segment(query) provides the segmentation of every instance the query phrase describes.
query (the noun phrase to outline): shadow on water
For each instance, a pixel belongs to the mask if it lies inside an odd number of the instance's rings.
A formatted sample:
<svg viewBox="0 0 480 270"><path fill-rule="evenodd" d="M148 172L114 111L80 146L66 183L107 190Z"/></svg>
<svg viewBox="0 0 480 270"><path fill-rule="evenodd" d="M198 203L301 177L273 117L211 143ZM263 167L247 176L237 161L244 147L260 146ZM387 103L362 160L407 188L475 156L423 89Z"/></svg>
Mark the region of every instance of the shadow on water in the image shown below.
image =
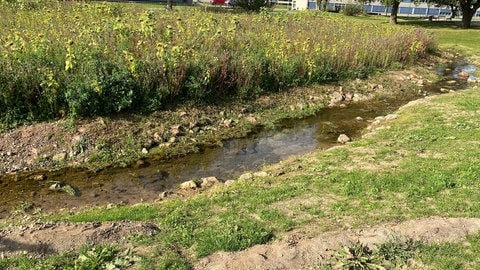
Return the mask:
<svg viewBox="0 0 480 270"><path fill-rule="evenodd" d="M392 97L381 98L348 104L344 107L325 108L316 115L305 119L283 121L277 130L261 131L246 138L225 141L223 147L209 148L199 153L169 161L147 161L148 165L140 168L119 168L107 169L96 173L77 169L68 169L58 172L48 173L46 179L38 181L25 179L21 180L0 180L0 189L2 193L0 211L0 218L8 216L13 207L22 202L33 203L33 206L48 211L63 209L72 209L88 206L103 205L109 203L132 203L155 200L160 193L190 179L214 176L222 180L234 178L246 171L255 171L265 165L277 163L289 156L307 153L317 149L326 149L336 144L336 140L343 132L352 138L356 138L375 116L385 115L394 111L404 104L427 95L464 89L467 87L467 81L458 78L458 74L463 70L473 77L476 68L467 62L459 61L452 67L438 67L437 72L444 74L445 79L425 87L422 93L401 93ZM72 184L82 193L75 197L62 192L48 190L52 180Z"/></svg>

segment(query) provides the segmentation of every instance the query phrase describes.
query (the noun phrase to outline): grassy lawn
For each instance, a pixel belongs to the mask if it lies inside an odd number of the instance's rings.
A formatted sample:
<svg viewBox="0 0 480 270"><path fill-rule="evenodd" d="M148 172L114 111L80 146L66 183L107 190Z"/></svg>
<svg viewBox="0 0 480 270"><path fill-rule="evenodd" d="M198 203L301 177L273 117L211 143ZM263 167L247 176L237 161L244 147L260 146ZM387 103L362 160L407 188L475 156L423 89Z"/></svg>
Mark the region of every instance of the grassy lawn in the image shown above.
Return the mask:
<svg viewBox="0 0 480 270"><path fill-rule="evenodd" d="M132 238L133 245L150 247L151 251L139 264L143 269L188 269L196 259L219 251L231 251L242 250L253 245L282 239L286 232L294 229L308 236L340 228L347 229L430 216L461 217L480 217L480 143L479 139L480 123L480 93L473 89L426 99L401 109L397 112L398 118L384 123L366 132L366 136L349 144L326 151L320 151L302 156L293 157L282 163L264 168L269 176L237 181L231 186L221 186L184 200L168 200L160 203L94 209L66 217L49 217L48 219L76 222L93 221L143 220L158 223L163 232L153 238ZM433 244L420 244L410 256L433 269L478 269L480 265L477 254L480 248L480 235L473 235L461 243ZM476 33L479 29L461 30L442 23L434 26L404 20L403 24L413 24L428 28L437 39L441 48L454 49L467 56L471 56L480 49L480 36ZM34 265L46 268L64 261L79 260L70 254L45 259L40 262L31 260L23 256L15 259L0 260L0 266L13 265L21 269L31 269ZM383 22L383 18L369 18L360 19Z"/></svg>

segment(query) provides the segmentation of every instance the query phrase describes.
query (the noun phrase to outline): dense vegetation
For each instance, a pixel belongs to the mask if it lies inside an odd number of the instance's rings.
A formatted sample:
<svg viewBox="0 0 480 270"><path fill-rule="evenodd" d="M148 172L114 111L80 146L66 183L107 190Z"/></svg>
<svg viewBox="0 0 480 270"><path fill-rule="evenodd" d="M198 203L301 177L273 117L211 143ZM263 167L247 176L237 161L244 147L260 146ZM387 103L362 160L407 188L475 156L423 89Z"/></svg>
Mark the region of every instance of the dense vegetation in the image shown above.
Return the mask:
<svg viewBox="0 0 480 270"><path fill-rule="evenodd" d="M235 96L247 97L267 91L276 91L297 85L302 85L353 76L362 76L373 69L387 67L395 63L406 63L426 53L432 46L431 39L422 31L412 28L401 28L364 22L351 22L336 16L315 12L245 14L209 13L199 9L180 10L169 12L162 9L148 10L129 6L113 4L62 2L21 2L0 4L0 117L3 127L15 125L20 121L35 121L66 116L85 116L104 115L122 111L149 112L177 102L195 102Z"/></svg>

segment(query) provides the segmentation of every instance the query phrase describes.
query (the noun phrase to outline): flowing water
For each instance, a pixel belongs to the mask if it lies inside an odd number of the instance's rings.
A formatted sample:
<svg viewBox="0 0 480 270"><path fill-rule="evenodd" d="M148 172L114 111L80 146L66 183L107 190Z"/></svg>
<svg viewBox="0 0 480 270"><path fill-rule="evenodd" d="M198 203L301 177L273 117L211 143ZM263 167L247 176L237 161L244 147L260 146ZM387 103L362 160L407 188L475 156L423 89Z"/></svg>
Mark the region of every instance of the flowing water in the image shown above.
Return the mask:
<svg viewBox="0 0 480 270"><path fill-rule="evenodd" d="M348 104L344 107L325 108L314 116L301 120L284 121L277 130L261 131L246 138L225 141L223 147L205 149L199 153L168 161L147 160L146 165L139 168L116 168L93 172L77 169L68 169L56 172L46 173L46 178L41 180L33 180L35 174L17 180L0 180L1 199L0 204L0 218L7 217L16 206L20 210L30 205L34 208L50 211L62 209L73 209L111 203L118 204L129 204L156 199L163 191L173 188L183 181L211 176L224 180L235 178L246 171L255 171L268 164L274 164L292 155L304 154L317 149L325 149L337 144L336 139L342 132L353 138L357 137L375 116L385 115L394 111L408 102L422 97L426 94L432 94L467 88L466 80L459 79L457 75L462 71L469 73L472 78L476 67L460 60L452 69L440 67L436 71L443 74L445 79L425 87L423 93L405 93L388 98L381 98ZM78 196L72 196L66 193L50 190L51 180L70 184L78 190Z"/></svg>

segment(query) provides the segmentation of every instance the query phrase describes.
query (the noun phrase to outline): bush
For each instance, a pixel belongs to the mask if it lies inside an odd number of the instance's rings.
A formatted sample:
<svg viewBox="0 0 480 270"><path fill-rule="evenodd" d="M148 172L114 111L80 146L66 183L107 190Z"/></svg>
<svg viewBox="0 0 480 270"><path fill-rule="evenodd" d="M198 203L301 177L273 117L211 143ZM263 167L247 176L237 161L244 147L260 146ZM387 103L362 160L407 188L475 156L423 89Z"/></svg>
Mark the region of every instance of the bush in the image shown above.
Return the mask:
<svg viewBox="0 0 480 270"><path fill-rule="evenodd" d="M342 11L344 15L349 16L355 16L362 15L364 12L364 6L361 4L346 4Z"/></svg>
<svg viewBox="0 0 480 270"><path fill-rule="evenodd" d="M235 0L235 5L245 10L251 11L255 11L257 12L261 10L261 8L263 8L270 7L271 3L270 0Z"/></svg>

